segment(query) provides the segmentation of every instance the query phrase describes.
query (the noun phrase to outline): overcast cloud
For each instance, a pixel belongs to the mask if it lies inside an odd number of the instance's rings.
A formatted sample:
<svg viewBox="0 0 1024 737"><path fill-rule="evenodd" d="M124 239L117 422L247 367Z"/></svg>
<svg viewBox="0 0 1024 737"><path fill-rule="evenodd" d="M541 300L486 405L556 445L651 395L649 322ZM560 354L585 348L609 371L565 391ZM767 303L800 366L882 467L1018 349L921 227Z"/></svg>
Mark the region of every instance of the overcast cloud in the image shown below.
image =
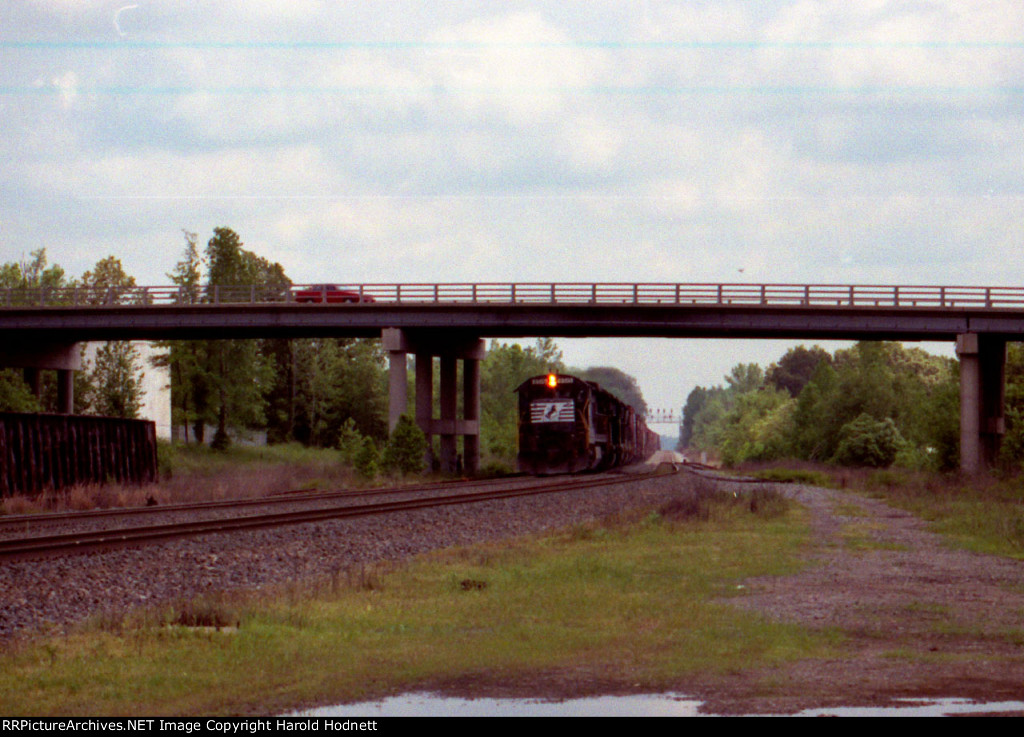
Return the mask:
<svg viewBox="0 0 1024 737"><path fill-rule="evenodd" d="M421 0L356 1L1 0L0 5L0 261L22 259L39 247L76 277L106 255L116 255L141 284L164 284L183 248L182 228L199 233L203 244L217 225L234 228L249 249L282 264L293 281L702 281L1020 285L1024 179L1024 5L1016 0L741 2ZM651 406L680 406L693 385L715 383L737 361L773 361L785 345L686 341L565 341L567 361L617 365L638 377Z"/></svg>

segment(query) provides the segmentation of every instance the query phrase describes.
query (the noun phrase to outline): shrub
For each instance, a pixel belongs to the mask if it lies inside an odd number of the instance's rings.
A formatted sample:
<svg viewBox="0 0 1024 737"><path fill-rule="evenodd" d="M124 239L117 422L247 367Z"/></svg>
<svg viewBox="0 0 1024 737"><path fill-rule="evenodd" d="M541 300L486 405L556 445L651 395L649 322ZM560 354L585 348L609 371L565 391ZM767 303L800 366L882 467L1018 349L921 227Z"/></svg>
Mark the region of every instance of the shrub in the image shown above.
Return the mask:
<svg viewBox="0 0 1024 737"><path fill-rule="evenodd" d="M854 420L843 426L840 432L840 441L833 460L840 465L882 468L892 465L904 441L892 419L877 420L863 413Z"/></svg>
<svg viewBox="0 0 1024 737"><path fill-rule="evenodd" d="M406 415L402 415L399 419L386 447L384 452L383 463L387 469L404 473L419 473L423 471L425 464L426 436L413 420Z"/></svg>

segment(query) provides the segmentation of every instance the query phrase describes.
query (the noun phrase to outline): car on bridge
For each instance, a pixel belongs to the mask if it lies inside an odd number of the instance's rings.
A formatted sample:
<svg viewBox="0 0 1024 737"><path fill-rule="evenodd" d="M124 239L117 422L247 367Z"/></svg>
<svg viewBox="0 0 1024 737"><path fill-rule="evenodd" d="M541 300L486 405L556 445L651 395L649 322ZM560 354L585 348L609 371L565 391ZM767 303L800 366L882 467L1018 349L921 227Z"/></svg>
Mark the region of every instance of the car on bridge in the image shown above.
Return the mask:
<svg viewBox="0 0 1024 737"><path fill-rule="evenodd" d="M294 291L295 301L299 303L331 303L335 304L346 303L372 303L376 300L371 296L352 289L346 289L333 284L318 284L302 287Z"/></svg>

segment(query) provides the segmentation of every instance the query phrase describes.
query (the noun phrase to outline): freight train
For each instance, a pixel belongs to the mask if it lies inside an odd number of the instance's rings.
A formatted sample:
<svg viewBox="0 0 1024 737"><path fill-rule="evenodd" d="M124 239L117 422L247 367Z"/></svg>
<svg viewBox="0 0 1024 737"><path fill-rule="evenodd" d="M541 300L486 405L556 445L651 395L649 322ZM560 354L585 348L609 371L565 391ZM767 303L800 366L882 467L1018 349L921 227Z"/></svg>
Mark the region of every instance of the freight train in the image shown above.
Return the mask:
<svg viewBox="0 0 1024 737"><path fill-rule="evenodd" d="M660 448L659 436L648 429L644 420L635 410L595 383L569 375L553 373L530 378L518 387L518 431L519 445L517 464L519 472L541 475L603 470L644 460Z"/></svg>

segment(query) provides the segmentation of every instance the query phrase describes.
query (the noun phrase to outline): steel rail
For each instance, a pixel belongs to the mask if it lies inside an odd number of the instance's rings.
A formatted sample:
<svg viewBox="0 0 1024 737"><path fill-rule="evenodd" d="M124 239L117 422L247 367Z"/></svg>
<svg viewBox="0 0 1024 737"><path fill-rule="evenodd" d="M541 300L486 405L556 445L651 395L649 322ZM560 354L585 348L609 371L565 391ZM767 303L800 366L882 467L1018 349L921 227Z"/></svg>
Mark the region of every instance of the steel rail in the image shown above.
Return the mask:
<svg viewBox="0 0 1024 737"><path fill-rule="evenodd" d="M202 535L305 523L333 519L340 519L535 495L634 482L652 478L655 474L618 474L613 478L590 478L510 490L500 490L361 505L244 516L227 519L184 522L150 526L33 537L0 541L0 560L10 561L31 558L45 558L105 550L134 545L143 545Z"/></svg>
<svg viewBox="0 0 1024 737"><path fill-rule="evenodd" d="M26 530L38 523L49 524L70 523L105 518L139 516L164 513L170 514L258 506L273 506L281 504L295 504L332 499L407 493L416 493L455 486L466 488L483 486L509 481L512 477L474 481L446 481L396 487L378 487L360 490L352 489L328 491L311 490L292 490L259 497L192 502L146 506L88 510L69 512L49 512L33 514L7 515L0 518L0 531L21 526Z"/></svg>

